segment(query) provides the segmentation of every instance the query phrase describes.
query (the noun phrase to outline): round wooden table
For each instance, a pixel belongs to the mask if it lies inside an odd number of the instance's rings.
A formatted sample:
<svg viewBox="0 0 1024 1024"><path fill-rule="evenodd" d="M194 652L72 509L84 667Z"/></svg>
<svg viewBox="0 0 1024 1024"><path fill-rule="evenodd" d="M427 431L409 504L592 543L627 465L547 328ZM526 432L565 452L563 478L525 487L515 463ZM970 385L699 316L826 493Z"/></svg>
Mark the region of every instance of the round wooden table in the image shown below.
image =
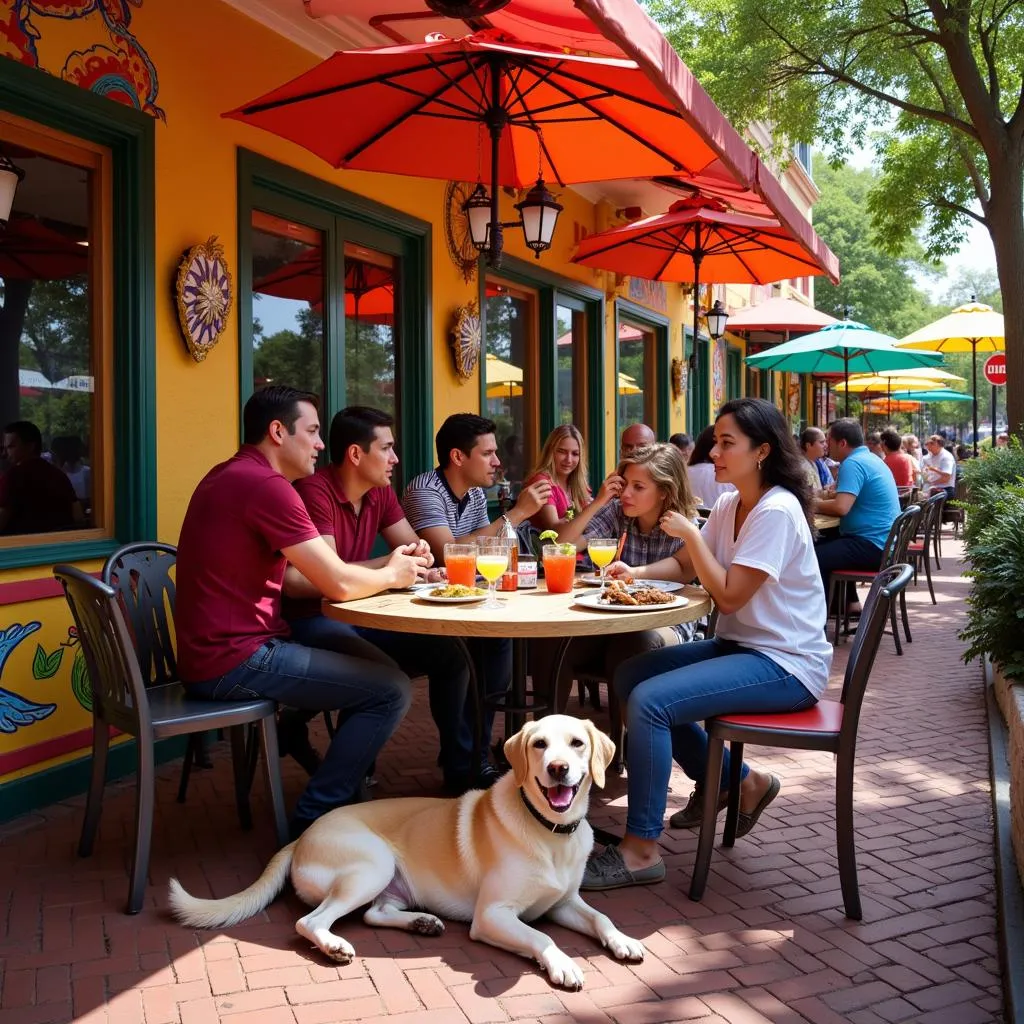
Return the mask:
<svg viewBox="0 0 1024 1024"><path fill-rule="evenodd" d="M572 637L633 632L671 626L703 618L712 611L712 600L702 588L688 585L678 592L688 603L668 608L652 607L644 611L624 612L587 609L573 602L577 595L598 592L596 587L575 588L570 594L549 594L542 580L537 589L498 593L503 605L496 609L483 608L483 602L445 605L417 599L415 592L388 592L365 599L340 603L323 602L324 615L357 626L409 633L448 636L461 641L467 637L511 638L513 642L513 667L512 688L508 702L500 706L506 717L506 733L511 736L519 729L526 712L547 709L548 703L527 705L525 642L531 638L561 638L564 642L555 663L552 680L556 679L562 656ZM472 663L464 649L472 673Z"/></svg>

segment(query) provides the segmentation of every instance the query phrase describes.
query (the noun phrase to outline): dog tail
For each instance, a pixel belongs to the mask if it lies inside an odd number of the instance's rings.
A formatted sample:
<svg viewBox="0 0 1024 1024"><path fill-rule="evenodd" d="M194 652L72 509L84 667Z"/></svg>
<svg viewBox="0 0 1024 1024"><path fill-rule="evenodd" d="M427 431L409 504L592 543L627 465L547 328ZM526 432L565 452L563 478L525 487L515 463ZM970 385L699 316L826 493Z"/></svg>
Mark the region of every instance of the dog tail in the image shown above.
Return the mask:
<svg viewBox="0 0 1024 1024"><path fill-rule="evenodd" d="M282 890L288 878L296 843L292 842L278 851L270 861L262 874L252 885L238 893L221 899L204 899L195 897L186 892L175 877L169 880L169 903L174 916L185 925L198 928L208 928L232 926L254 915L268 906Z"/></svg>

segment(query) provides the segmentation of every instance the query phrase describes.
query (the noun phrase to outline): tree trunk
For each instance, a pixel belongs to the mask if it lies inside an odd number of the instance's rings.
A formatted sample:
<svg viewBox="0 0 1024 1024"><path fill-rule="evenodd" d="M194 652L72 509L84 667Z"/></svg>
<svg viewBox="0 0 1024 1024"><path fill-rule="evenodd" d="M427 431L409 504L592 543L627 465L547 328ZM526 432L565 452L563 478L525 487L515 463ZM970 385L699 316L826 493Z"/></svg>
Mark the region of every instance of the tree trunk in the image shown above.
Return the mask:
<svg viewBox="0 0 1024 1024"><path fill-rule="evenodd" d="M1007 373L1005 385L1008 429L1024 441L1024 167L1024 147L1017 147L1001 155L1001 159L989 159L991 197L988 215L990 233L994 247L1004 311Z"/></svg>

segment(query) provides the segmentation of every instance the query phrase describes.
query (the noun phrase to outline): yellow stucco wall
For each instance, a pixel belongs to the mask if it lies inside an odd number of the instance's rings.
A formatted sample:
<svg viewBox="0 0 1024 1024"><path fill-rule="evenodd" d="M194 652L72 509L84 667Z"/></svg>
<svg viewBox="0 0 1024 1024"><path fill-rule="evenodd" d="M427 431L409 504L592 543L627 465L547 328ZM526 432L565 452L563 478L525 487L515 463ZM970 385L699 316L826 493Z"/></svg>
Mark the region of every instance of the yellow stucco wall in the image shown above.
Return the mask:
<svg viewBox="0 0 1024 1024"><path fill-rule="evenodd" d="M232 453L237 445L239 404L238 325L234 311L225 338L201 365L192 361L181 340L168 287L184 249L215 234L223 243L230 268L237 268L236 153L240 146L432 223L434 430L450 412L479 409L477 382L461 383L454 372L446 338L453 309L475 297L477 284L466 285L446 254L442 220L445 182L390 175L334 171L311 153L266 133L219 116L225 111L310 68L316 58L216 0L144 0L131 13L130 31L157 70L159 87L155 101L167 116L156 124L156 342L158 539L175 542L192 489L209 468ZM71 673L77 648L69 636L70 616L62 598L1 606L0 631L15 628L3 672L2 685L42 706L57 705L46 717L0 736L0 755L73 734L78 748L34 761L0 777L1 783L81 754L90 717L71 692ZM601 290L610 301L627 291L608 274L575 267L568 261L577 236L610 226L615 212L568 191L560 197L565 207L552 250L540 261L543 268ZM73 20L33 15L39 67L59 76L71 54L97 46L118 47L116 35L95 10ZM682 325L692 314L679 286L667 286L671 357L681 356ZM614 375L609 371L605 385L605 448L611 460L616 452ZM0 583L48 577L49 566L0 572ZM614 302L608 301L606 332L610 367L614 366ZM533 260L517 233L509 231L506 250L512 255ZM683 403L670 403L671 430L685 429ZM32 666L41 655L56 670L37 679ZM512 218L511 199L502 195L503 217ZM80 12L90 12L90 0L80 0ZM662 401L671 401L667 383Z"/></svg>

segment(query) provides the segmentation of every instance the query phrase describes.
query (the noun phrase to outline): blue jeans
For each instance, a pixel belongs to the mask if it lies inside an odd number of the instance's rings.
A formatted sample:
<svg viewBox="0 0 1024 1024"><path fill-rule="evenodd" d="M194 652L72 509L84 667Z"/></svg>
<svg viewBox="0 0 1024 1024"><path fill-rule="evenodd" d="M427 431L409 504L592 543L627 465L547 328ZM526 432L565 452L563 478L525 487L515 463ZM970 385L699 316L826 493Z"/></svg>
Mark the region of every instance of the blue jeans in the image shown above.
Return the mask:
<svg viewBox="0 0 1024 1024"><path fill-rule="evenodd" d="M312 712L342 710L345 714L318 771L311 777L293 812L293 823L307 824L330 810L351 802L377 753L393 733L411 705L411 683L407 675L391 665L277 638L267 641L238 667L216 679L188 685L190 695L221 700L242 700L260 697Z"/></svg>
<svg viewBox="0 0 1024 1024"><path fill-rule="evenodd" d="M700 788L705 785L708 737L699 722L719 714L793 712L812 706L817 701L799 680L779 667L770 657L730 641L716 638L663 648L626 661L615 674L614 685L625 711L628 734L628 834L651 840L661 835L673 759ZM723 781L728 779L729 763L727 749L723 766ZM744 764L742 776L749 771Z"/></svg>
<svg viewBox="0 0 1024 1024"><path fill-rule="evenodd" d="M292 639L305 645L351 655L398 668L410 676L427 675L430 712L438 731L440 744L440 765L445 773L463 773L471 770L472 732L473 713L467 701L469 673L462 650L453 638L356 627L319 615L290 620Z"/></svg>

